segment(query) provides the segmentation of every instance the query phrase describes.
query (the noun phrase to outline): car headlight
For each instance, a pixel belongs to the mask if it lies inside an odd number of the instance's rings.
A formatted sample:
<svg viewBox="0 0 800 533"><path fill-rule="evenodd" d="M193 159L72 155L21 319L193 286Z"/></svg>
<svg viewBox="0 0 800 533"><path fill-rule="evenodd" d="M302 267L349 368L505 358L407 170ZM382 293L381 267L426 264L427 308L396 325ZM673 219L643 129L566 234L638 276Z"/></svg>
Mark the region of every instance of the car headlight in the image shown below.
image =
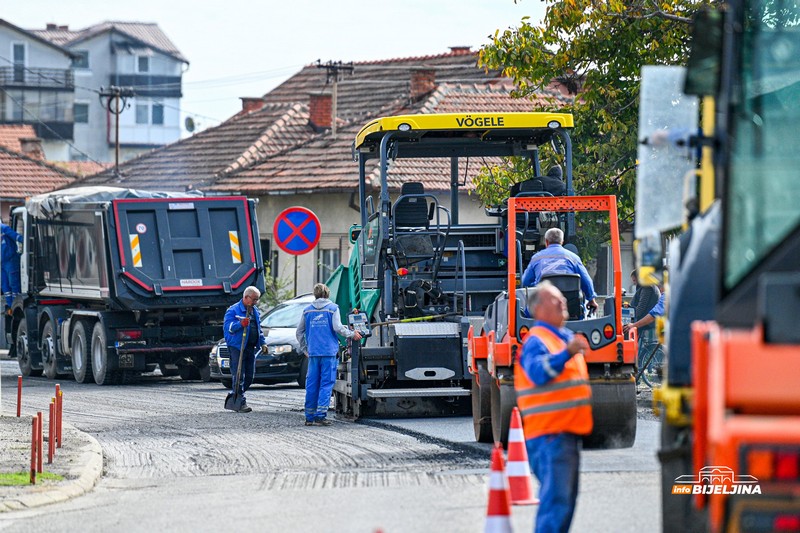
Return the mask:
<svg viewBox="0 0 800 533"><path fill-rule="evenodd" d="M219 345L214 345L211 350L209 356L209 360L217 361L218 355Z"/></svg>
<svg viewBox="0 0 800 533"><path fill-rule="evenodd" d="M281 354L288 353L292 351L292 346L284 344L282 345L272 345L268 346L268 353L272 355L276 355Z"/></svg>

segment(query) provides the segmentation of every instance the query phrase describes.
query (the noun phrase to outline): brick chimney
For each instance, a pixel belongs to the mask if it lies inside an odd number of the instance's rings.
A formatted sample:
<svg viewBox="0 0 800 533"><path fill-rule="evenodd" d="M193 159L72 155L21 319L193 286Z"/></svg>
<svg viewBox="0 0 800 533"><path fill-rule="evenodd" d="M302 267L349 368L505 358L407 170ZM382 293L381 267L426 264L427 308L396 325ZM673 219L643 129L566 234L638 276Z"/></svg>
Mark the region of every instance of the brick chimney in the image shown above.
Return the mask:
<svg viewBox="0 0 800 533"><path fill-rule="evenodd" d="M331 128L332 120L332 95L329 93L313 93L309 95L309 121L313 128L320 130Z"/></svg>
<svg viewBox="0 0 800 533"><path fill-rule="evenodd" d="M412 68L410 84L410 96L412 101L415 101L425 96L434 90L436 86L436 70L428 67L420 67L418 68Z"/></svg>
<svg viewBox="0 0 800 533"><path fill-rule="evenodd" d="M45 157L42 145L42 140L38 138L20 138L19 140L22 154L32 159L44 161Z"/></svg>
<svg viewBox="0 0 800 533"><path fill-rule="evenodd" d="M450 48L449 46L452 55L466 55L471 53L471 47L469 46L451 46Z"/></svg>
<svg viewBox="0 0 800 533"><path fill-rule="evenodd" d="M239 97L242 101L242 112L246 113L260 110L264 107L265 103L262 97Z"/></svg>

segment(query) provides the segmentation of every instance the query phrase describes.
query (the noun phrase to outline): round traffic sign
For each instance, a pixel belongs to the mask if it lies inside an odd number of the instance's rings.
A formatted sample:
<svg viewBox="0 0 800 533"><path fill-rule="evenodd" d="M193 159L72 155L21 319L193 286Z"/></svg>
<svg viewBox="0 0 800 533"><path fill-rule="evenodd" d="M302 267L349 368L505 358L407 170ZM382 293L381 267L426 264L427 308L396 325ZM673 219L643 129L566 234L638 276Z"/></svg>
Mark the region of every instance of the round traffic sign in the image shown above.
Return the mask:
<svg viewBox="0 0 800 533"><path fill-rule="evenodd" d="M318 217L310 210L304 207L297 206L286 209L279 214L275 220L273 227L273 238L277 246L285 252L294 255L302 255L311 251L318 244L321 234L321 227Z"/></svg>

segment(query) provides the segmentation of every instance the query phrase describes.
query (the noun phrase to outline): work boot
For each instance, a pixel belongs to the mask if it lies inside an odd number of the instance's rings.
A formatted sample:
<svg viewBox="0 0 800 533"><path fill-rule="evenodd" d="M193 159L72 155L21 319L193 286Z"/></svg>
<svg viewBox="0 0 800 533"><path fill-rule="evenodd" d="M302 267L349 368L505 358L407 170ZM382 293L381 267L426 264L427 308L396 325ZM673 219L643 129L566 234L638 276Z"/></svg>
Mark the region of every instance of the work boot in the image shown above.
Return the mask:
<svg viewBox="0 0 800 533"><path fill-rule="evenodd" d="M332 424L329 420L325 419L319 419L314 421L314 425L319 426L328 426L332 425Z"/></svg>
<svg viewBox="0 0 800 533"><path fill-rule="evenodd" d="M242 405L242 406L238 411L238 412L243 413L247 413L252 412L252 408L250 408L246 403Z"/></svg>

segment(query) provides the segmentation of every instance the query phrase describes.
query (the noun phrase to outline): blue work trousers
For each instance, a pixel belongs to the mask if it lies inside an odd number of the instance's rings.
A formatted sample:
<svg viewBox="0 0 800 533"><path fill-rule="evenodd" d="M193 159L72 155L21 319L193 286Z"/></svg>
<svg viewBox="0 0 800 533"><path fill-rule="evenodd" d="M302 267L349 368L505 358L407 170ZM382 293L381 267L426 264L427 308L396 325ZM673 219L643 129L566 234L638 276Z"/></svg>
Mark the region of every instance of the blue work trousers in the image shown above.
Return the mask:
<svg viewBox="0 0 800 533"><path fill-rule="evenodd" d="M246 404L245 393L252 384L254 379L256 358L255 351L255 346L251 346L244 349L244 357L241 375L240 383L236 384L236 375L239 362L240 353L239 348L229 347L230 363L231 363L232 389L231 391L235 393L238 384L239 390L239 395Z"/></svg>
<svg viewBox="0 0 800 533"><path fill-rule="evenodd" d="M540 501L536 518L534 532L539 533L563 533L569 530L575 508L579 485L579 472L581 437L570 433L560 433L537 437L526 441L526 445L530 466L540 483L539 497Z"/></svg>
<svg viewBox="0 0 800 533"><path fill-rule="evenodd" d="M307 421L322 420L326 418L332 392L335 381L337 364L337 356L309 356L308 361L308 369L305 387L305 417Z"/></svg>
<svg viewBox="0 0 800 533"><path fill-rule="evenodd" d="M13 301L13 297L17 294L19 294L21 289L20 284L20 269L19 260L12 260L8 261L3 261L2 266L0 270L1 274L0 287L2 293L6 300L6 307L9 309Z"/></svg>

